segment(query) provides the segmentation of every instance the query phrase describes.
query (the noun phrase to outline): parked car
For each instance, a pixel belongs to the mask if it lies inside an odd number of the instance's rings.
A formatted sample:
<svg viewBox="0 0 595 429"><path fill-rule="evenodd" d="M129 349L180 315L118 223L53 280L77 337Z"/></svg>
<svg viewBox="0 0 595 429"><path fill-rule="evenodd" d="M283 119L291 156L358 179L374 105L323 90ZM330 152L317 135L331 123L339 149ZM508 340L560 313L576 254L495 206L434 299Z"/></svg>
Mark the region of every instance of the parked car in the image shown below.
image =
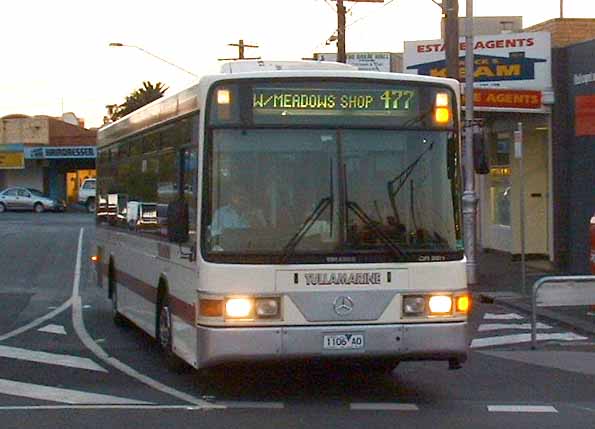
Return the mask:
<svg viewBox="0 0 595 429"><path fill-rule="evenodd" d="M95 204L96 196L96 181L95 177L90 179L85 179L81 185L78 192L78 202L86 207L87 211L91 213L95 212L96 208L96 202Z"/></svg>
<svg viewBox="0 0 595 429"><path fill-rule="evenodd" d="M66 207L65 201L58 200L45 195L40 191L35 189L20 187L12 187L0 192L0 213L9 210L32 210L38 213L48 210L55 211L64 211Z"/></svg>

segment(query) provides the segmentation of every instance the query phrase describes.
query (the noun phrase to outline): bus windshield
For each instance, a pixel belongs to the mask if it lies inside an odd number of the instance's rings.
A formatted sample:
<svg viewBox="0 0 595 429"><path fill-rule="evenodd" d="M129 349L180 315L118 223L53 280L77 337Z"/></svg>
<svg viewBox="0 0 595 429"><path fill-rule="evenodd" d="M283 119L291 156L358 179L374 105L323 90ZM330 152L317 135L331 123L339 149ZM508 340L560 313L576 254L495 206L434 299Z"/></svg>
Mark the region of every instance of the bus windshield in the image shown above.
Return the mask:
<svg viewBox="0 0 595 429"><path fill-rule="evenodd" d="M452 130L428 130L350 129L339 128L299 129L234 128L212 129L207 146L206 181L209 185L205 197L203 215L203 253L207 260L249 263L324 262L423 260L444 260L462 257L457 199L456 146Z"/></svg>

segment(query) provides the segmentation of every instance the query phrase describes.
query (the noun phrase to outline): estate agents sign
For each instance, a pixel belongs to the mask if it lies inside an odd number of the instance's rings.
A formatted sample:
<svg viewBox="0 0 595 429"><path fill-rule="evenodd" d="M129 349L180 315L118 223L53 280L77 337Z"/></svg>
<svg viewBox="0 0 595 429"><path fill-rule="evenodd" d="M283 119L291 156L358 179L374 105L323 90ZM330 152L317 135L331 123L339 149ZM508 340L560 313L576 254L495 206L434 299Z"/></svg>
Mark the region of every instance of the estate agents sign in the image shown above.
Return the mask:
<svg viewBox="0 0 595 429"><path fill-rule="evenodd" d="M551 68L551 43L550 32L536 32L534 33L516 33L482 36L474 36L474 76L477 87L497 87L523 89L546 90L552 87ZM440 77L446 77L445 44L440 40L405 42L404 57L404 72L409 73ZM460 57L460 75L464 80L465 72L465 57L466 43L462 37L459 45Z"/></svg>

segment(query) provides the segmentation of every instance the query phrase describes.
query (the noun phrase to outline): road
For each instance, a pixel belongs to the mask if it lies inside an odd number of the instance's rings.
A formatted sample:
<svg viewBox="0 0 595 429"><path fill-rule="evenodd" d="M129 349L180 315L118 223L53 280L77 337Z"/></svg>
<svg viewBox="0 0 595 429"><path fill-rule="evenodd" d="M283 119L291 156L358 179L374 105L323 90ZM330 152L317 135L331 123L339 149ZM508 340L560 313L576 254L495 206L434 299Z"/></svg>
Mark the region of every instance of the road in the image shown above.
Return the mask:
<svg viewBox="0 0 595 429"><path fill-rule="evenodd" d="M154 342L132 326L116 327L112 321L106 291L97 287L89 259L94 238L93 217L80 213L3 213L0 218L0 425L3 429L30 427L40 428L117 427L143 427L274 428L438 427L525 428L595 428L595 340L553 325L540 325L540 350L529 350L527 316L493 304L475 303L470 326L472 347L469 361L459 370L449 370L443 362L404 362L389 374L356 367L338 368L329 366L243 367L201 375L191 372L176 374L168 372Z"/></svg>

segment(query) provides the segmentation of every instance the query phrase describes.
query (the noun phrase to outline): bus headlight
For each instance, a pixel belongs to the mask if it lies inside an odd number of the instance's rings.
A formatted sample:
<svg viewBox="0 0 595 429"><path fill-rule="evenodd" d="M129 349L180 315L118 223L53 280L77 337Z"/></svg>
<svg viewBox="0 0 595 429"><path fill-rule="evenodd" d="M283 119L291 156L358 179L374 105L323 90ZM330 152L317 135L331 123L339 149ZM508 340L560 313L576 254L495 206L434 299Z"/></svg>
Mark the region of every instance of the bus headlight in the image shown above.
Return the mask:
<svg viewBox="0 0 595 429"><path fill-rule="evenodd" d="M261 298L256 300L255 305L255 312L258 318L270 318L277 317L279 313L279 300L275 298Z"/></svg>
<svg viewBox="0 0 595 429"><path fill-rule="evenodd" d="M403 310L405 314L409 316L416 315L420 315L424 314L425 310L425 298L422 296L406 296L403 300Z"/></svg>
<svg viewBox="0 0 595 429"><path fill-rule="evenodd" d="M434 295L429 298L428 304L431 315L443 314L447 314L451 313L453 305L453 301L451 296L445 295Z"/></svg>
<svg viewBox="0 0 595 429"><path fill-rule="evenodd" d="M228 298L225 303L225 315L227 318L240 319L252 318L254 311L254 300L249 298Z"/></svg>

